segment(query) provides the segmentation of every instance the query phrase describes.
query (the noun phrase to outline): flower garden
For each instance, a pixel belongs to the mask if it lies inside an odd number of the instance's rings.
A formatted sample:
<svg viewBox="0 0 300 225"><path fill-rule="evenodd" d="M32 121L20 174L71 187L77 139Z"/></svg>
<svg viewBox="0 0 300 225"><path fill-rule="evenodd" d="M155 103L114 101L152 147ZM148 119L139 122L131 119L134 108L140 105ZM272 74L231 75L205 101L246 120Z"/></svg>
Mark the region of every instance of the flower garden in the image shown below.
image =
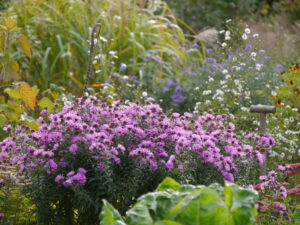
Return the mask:
<svg viewBox="0 0 300 225"><path fill-rule="evenodd" d="M201 1L115 0L12 0L0 2L0 224L35 224L168 225L246 225L254 224L263 225L300 224L300 64L300 4L296 1L227 1L223 0ZM257 29L263 24L267 24L263 31ZM280 24L281 19L286 18L286 24Z"/></svg>

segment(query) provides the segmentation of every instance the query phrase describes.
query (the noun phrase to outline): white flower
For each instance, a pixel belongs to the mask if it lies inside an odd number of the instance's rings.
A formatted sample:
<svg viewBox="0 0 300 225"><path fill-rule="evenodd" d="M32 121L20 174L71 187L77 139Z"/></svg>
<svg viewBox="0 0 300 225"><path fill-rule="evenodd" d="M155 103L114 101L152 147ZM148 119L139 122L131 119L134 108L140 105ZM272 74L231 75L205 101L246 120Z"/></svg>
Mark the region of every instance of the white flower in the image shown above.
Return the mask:
<svg viewBox="0 0 300 225"><path fill-rule="evenodd" d="M274 91L272 91L271 94L273 96L277 96L277 93Z"/></svg>
<svg viewBox="0 0 300 225"><path fill-rule="evenodd" d="M257 63L256 64L255 66L257 71L260 71L262 67L262 65Z"/></svg>
<svg viewBox="0 0 300 225"><path fill-rule="evenodd" d="M227 19L226 22L227 23L231 22L232 20L231 19Z"/></svg>
<svg viewBox="0 0 300 225"><path fill-rule="evenodd" d="M107 42L107 39L101 36L100 35L100 40L104 42Z"/></svg>
<svg viewBox="0 0 300 225"><path fill-rule="evenodd" d="M222 72L223 74L227 74L228 72L227 68L226 70L225 68Z"/></svg>
<svg viewBox="0 0 300 225"><path fill-rule="evenodd" d="M234 56L232 59L232 60L234 63L237 59L238 58Z"/></svg>
<svg viewBox="0 0 300 225"><path fill-rule="evenodd" d="M246 34L250 34L250 32L251 32L249 28L246 28L245 31Z"/></svg>
<svg viewBox="0 0 300 225"><path fill-rule="evenodd" d="M211 76L208 80L208 82L213 82L214 80Z"/></svg>
<svg viewBox="0 0 300 225"><path fill-rule="evenodd" d="M226 31L222 30L218 32L220 33L221 34L222 34Z"/></svg>
<svg viewBox="0 0 300 225"><path fill-rule="evenodd" d="M114 55L118 52L116 51L109 51L109 52L110 55Z"/></svg>
<svg viewBox="0 0 300 225"><path fill-rule="evenodd" d="M254 39L255 38L259 36L259 34L255 33L257 34L253 34Z"/></svg>
<svg viewBox="0 0 300 225"><path fill-rule="evenodd" d="M257 54L255 52L251 52L250 56L252 57L256 57Z"/></svg>
<svg viewBox="0 0 300 225"><path fill-rule="evenodd" d="M222 47L226 47L227 45L225 42L221 44Z"/></svg>
<svg viewBox="0 0 300 225"><path fill-rule="evenodd" d="M232 77L230 75L226 75L225 78L225 80L230 79Z"/></svg>
<svg viewBox="0 0 300 225"><path fill-rule="evenodd" d="M225 36L230 36L230 31L226 31L225 34Z"/></svg>
<svg viewBox="0 0 300 225"><path fill-rule="evenodd" d="M229 36L225 36L225 40L230 40L232 38Z"/></svg>
<svg viewBox="0 0 300 225"><path fill-rule="evenodd" d="M147 92L142 92L142 96L145 97L147 97Z"/></svg>
<svg viewBox="0 0 300 225"><path fill-rule="evenodd" d="M247 40L248 37L247 34L244 33L242 36L242 39Z"/></svg>
<svg viewBox="0 0 300 225"><path fill-rule="evenodd" d="M203 95L208 95L212 93L211 90L205 90L204 92L203 90Z"/></svg>
<svg viewBox="0 0 300 225"><path fill-rule="evenodd" d="M199 90L199 87L195 87L195 91Z"/></svg>

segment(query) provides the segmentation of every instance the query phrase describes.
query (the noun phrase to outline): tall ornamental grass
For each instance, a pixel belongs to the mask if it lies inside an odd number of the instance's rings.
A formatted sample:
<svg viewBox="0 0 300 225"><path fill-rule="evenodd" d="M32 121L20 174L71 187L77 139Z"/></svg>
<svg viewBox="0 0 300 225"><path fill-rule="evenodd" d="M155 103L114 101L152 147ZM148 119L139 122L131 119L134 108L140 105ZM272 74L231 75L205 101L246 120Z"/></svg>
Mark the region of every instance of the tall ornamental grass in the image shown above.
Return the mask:
<svg viewBox="0 0 300 225"><path fill-rule="evenodd" d="M102 23L102 30L98 40L95 60L93 63L96 74L91 80L102 82L122 63L126 64L130 61L137 63L149 49L157 50L159 55L166 53L174 54L184 58L184 53L179 47L187 41L182 31L177 24L171 11L165 3L151 4L145 7L138 1L123 0L125 1L97 0L93 1L71 0L64 1L58 0L49 1L45 0L37 1L26 0L22 1L18 0L12 2L9 9L3 12L1 16L13 16L17 18L19 27L23 29L30 41L32 54L32 59L24 58L22 62L22 69L26 69L29 79L43 90L48 88L52 81L68 88L74 92L82 90L83 82L87 67L89 44L89 34L94 23ZM128 72L135 72L135 64L131 67L127 68Z"/></svg>

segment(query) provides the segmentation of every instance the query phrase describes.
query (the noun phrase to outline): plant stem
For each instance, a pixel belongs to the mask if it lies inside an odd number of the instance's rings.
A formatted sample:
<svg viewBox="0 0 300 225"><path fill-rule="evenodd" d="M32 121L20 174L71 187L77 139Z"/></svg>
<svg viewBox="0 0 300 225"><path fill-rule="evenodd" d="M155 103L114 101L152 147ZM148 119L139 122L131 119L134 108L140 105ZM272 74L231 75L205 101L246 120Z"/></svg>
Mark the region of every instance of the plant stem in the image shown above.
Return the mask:
<svg viewBox="0 0 300 225"><path fill-rule="evenodd" d="M91 35L91 41L90 50L89 61L87 74L85 82L84 90L83 91L83 96L87 90L88 82L90 78L90 75L92 64L93 57L94 43L95 45L94 40L94 34L96 31L97 27L99 27L99 30L97 34L97 37L99 37L102 26L102 25L98 23L96 24L95 24L92 30Z"/></svg>

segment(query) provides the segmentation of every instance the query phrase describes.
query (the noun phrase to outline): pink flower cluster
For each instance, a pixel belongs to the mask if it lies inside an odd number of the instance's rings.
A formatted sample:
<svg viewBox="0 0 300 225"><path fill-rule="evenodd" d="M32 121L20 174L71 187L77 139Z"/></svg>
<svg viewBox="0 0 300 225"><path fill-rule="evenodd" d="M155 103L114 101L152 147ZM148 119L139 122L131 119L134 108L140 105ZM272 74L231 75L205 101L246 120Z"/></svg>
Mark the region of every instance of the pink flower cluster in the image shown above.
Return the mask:
<svg viewBox="0 0 300 225"><path fill-rule="evenodd" d="M55 175L55 182L65 186L76 185L84 185L87 180L86 174L94 171L87 171L79 165L75 168L62 174L61 170L71 164L71 160L79 153L90 154L94 160L90 162L96 170L102 170L106 168L108 162L122 164L122 156L127 155L135 163L146 166L153 171L161 167L170 171L178 168L181 172L185 169L182 155L193 154L199 162L212 164L222 175L227 180L234 182L234 175L238 172L236 161L254 158L261 164L264 160L264 155L258 150L239 141L234 133L235 126L231 123L226 125L226 115L219 115L215 116L210 112L195 119L191 113L186 113L182 116L176 112L167 116L158 105L148 103L143 106L136 102L129 105L122 105L119 100L112 105L101 103L94 97L76 99L70 106L63 107L62 111L48 115L47 110L43 110L43 116L38 119L41 127L36 131L23 126L13 129L9 126L4 129L12 135L0 143L0 164L7 164L19 165L19 174L25 174L30 177L31 172L39 168L50 174ZM261 143L264 148L270 148L274 143L274 139L267 135L259 138L252 134L246 138L253 138Z"/></svg>

